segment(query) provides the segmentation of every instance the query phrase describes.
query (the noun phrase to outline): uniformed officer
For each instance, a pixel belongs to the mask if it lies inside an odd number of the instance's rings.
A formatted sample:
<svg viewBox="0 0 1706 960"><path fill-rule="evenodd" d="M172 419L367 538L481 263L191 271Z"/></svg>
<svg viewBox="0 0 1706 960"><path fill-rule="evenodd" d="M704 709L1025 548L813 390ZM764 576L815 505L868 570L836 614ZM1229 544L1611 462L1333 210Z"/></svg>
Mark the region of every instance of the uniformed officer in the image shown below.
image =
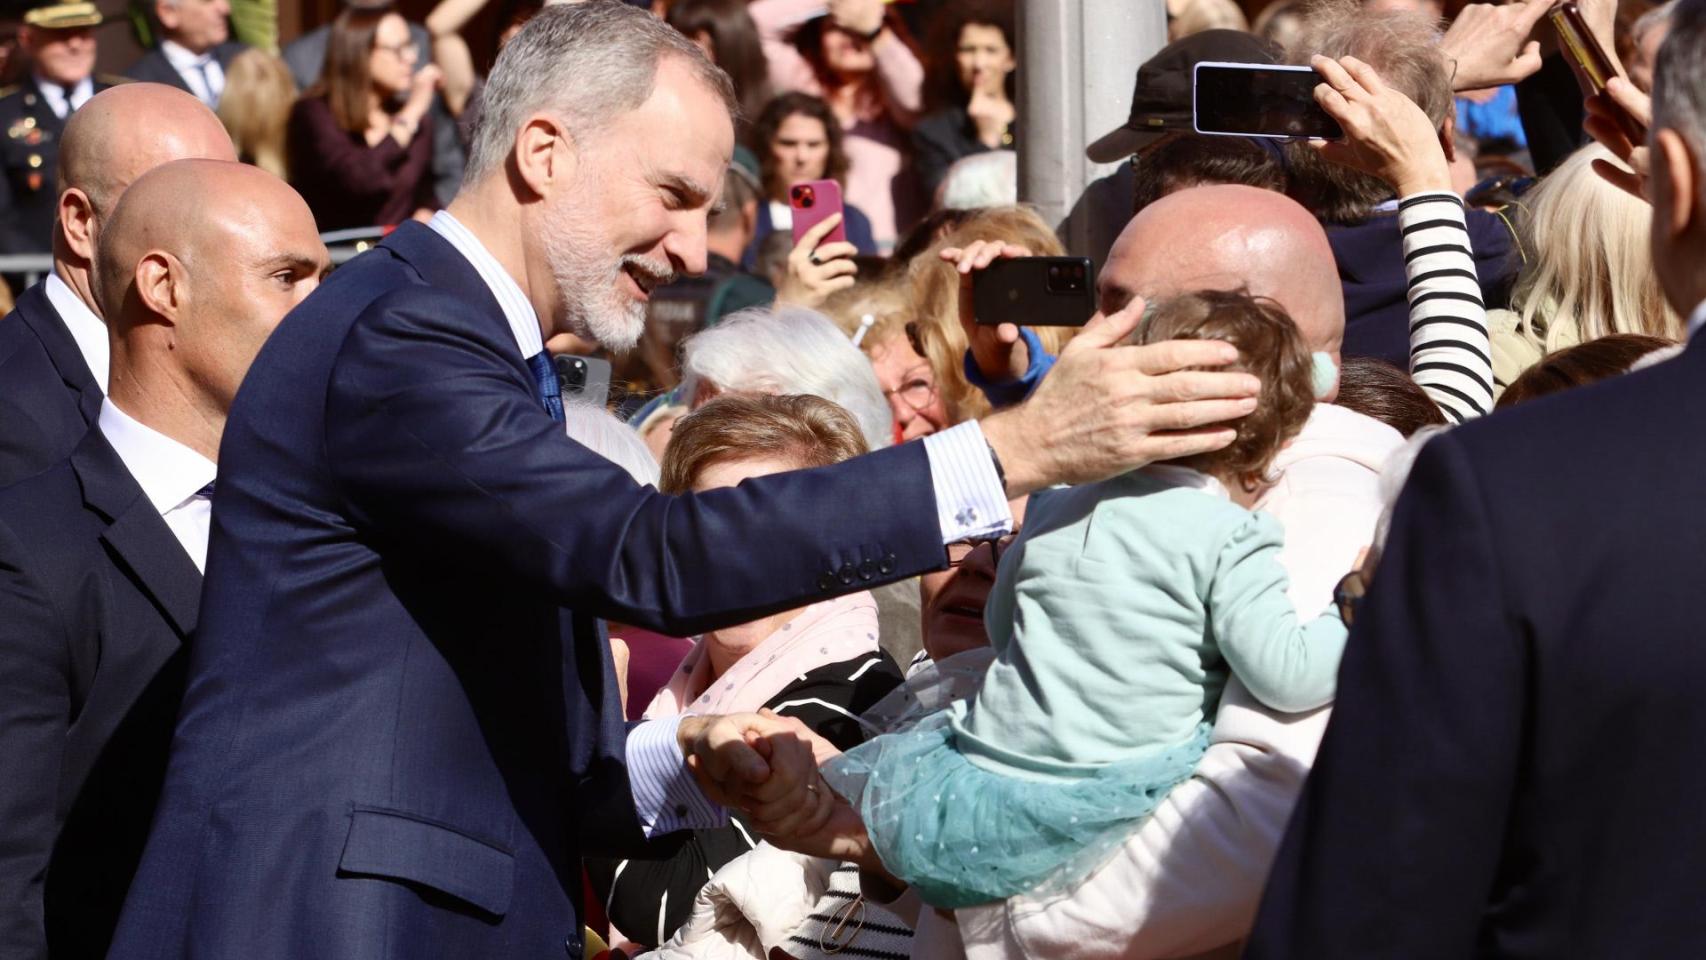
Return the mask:
<svg viewBox="0 0 1706 960"><path fill-rule="evenodd" d="M5 176L0 184L0 253L49 253L57 199L56 168L60 138L69 115L98 92L122 80L95 76L96 42L93 28L102 22L102 15L93 2L63 2L36 6L25 14L18 44L30 67L23 83L0 91L0 157Z"/></svg>

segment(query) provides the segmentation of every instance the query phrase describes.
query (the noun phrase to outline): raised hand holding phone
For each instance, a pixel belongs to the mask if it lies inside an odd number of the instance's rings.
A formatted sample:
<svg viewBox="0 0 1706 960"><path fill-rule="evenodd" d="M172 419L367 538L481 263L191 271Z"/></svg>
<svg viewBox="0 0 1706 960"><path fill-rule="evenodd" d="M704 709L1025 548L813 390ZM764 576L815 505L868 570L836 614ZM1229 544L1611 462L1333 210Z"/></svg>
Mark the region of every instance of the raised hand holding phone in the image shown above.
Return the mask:
<svg viewBox="0 0 1706 960"><path fill-rule="evenodd" d="M1585 102L1588 115L1584 123L1586 131L1627 165L1627 170L1603 159L1593 161L1594 170L1605 180L1639 198L1648 199L1649 156L1646 132L1651 126L1652 100L1625 77L1610 79L1604 92L1588 98ZM1624 119L1635 125L1641 132L1631 137Z"/></svg>
<svg viewBox="0 0 1706 960"><path fill-rule="evenodd" d="M948 247L939 252L941 259L953 265L959 276L958 315L974 362L983 376L993 382L1007 382L1023 376L1030 362L1028 349L1019 334L1019 327L1011 323L992 325L977 323L974 296L974 276L999 258L1032 257L1032 252L1024 246L996 241L976 241L964 248Z"/></svg>
<svg viewBox="0 0 1706 960"><path fill-rule="evenodd" d="M1451 189L1450 168L1433 121L1407 96L1386 86L1373 67L1353 57L1334 59L1315 55L1311 63L1324 79L1314 90L1316 101L1345 129L1345 140L1317 145L1324 159L1376 176L1390 183L1400 198L1424 191Z"/></svg>
<svg viewBox="0 0 1706 960"><path fill-rule="evenodd" d="M788 257L786 274L777 293L778 302L815 308L834 292L853 286L856 281L857 267L852 258L857 254L857 249L850 241L829 239L842 230L842 214L837 212L819 221L801 234Z"/></svg>

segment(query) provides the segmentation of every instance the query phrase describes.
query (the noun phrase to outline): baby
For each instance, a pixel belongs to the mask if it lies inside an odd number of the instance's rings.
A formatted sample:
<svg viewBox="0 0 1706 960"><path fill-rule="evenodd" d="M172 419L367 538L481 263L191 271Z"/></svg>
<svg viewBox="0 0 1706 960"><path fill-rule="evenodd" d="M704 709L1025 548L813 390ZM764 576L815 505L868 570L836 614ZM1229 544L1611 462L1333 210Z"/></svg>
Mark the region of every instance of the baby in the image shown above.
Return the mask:
<svg viewBox="0 0 1706 960"><path fill-rule="evenodd" d="M969 906L1043 888L1065 888L1089 873L1192 771L1206 747L1209 728L1228 673L1236 673L1256 698L1282 713L1310 709L1330 702L1347 630L1335 614L1300 625L1280 563L1281 531L1274 519L1247 509L1267 486L1274 455L1303 427L1318 392L1313 358L1279 305L1240 293L1206 292L1179 296L1155 308L1137 335L1145 343L1173 339L1217 339L1239 348L1240 365L1263 381L1257 409L1237 423L1237 438L1223 450L1132 472L1103 482L1047 491L1032 497L1023 531L1004 556L985 614L996 658L973 698L935 714L907 732L876 738L844 755L825 769L831 784L859 809L883 863L936 907Z"/></svg>

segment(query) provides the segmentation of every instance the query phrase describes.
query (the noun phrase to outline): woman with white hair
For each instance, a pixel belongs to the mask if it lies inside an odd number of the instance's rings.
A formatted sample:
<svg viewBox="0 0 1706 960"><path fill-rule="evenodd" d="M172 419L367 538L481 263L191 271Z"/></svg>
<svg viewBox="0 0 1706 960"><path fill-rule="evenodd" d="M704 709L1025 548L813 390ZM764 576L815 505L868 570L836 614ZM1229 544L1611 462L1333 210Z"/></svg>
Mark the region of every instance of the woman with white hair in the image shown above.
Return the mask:
<svg viewBox="0 0 1706 960"><path fill-rule="evenodd" d="M811 309L785 306L738 311L715 326L683 340L683 381L677 396L695 408L723 393L795 394L817 396L839 405L852 415L871 450L886 447L894 442L893 418L870 362L828 318Z"/></svg>
<svg viewBox="0 0 1706 960"><path fill-rule="evenodd" d="M1526 262L1512 296L1512 310L1488 313L1496 390L1500 393L1524 371L1550 353L1610 334L1643 334L1671 340L1681 339L1683 328L1680 318L1666 306L1655 272L1648 238L1652 207L1599 177L1593 170L1594 159L1613 159L1609 150L1595 143L1577 150L1534 188L1527 198L1527 214L1518 225Z"/></svg>

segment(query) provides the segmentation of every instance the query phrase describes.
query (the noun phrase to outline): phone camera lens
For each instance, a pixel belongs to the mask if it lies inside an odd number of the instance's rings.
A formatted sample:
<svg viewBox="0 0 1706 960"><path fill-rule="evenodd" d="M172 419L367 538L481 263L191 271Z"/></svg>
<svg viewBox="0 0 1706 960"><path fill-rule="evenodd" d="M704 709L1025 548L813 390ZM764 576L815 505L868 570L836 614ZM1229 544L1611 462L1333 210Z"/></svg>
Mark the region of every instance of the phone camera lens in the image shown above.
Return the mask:
<svg viewBox="0 0 1706 960"><path fill-rule="evenodd" d="M1048 275L1051 279L1060 277L1060 267L1056 265L1048 267Z"/></svg>

